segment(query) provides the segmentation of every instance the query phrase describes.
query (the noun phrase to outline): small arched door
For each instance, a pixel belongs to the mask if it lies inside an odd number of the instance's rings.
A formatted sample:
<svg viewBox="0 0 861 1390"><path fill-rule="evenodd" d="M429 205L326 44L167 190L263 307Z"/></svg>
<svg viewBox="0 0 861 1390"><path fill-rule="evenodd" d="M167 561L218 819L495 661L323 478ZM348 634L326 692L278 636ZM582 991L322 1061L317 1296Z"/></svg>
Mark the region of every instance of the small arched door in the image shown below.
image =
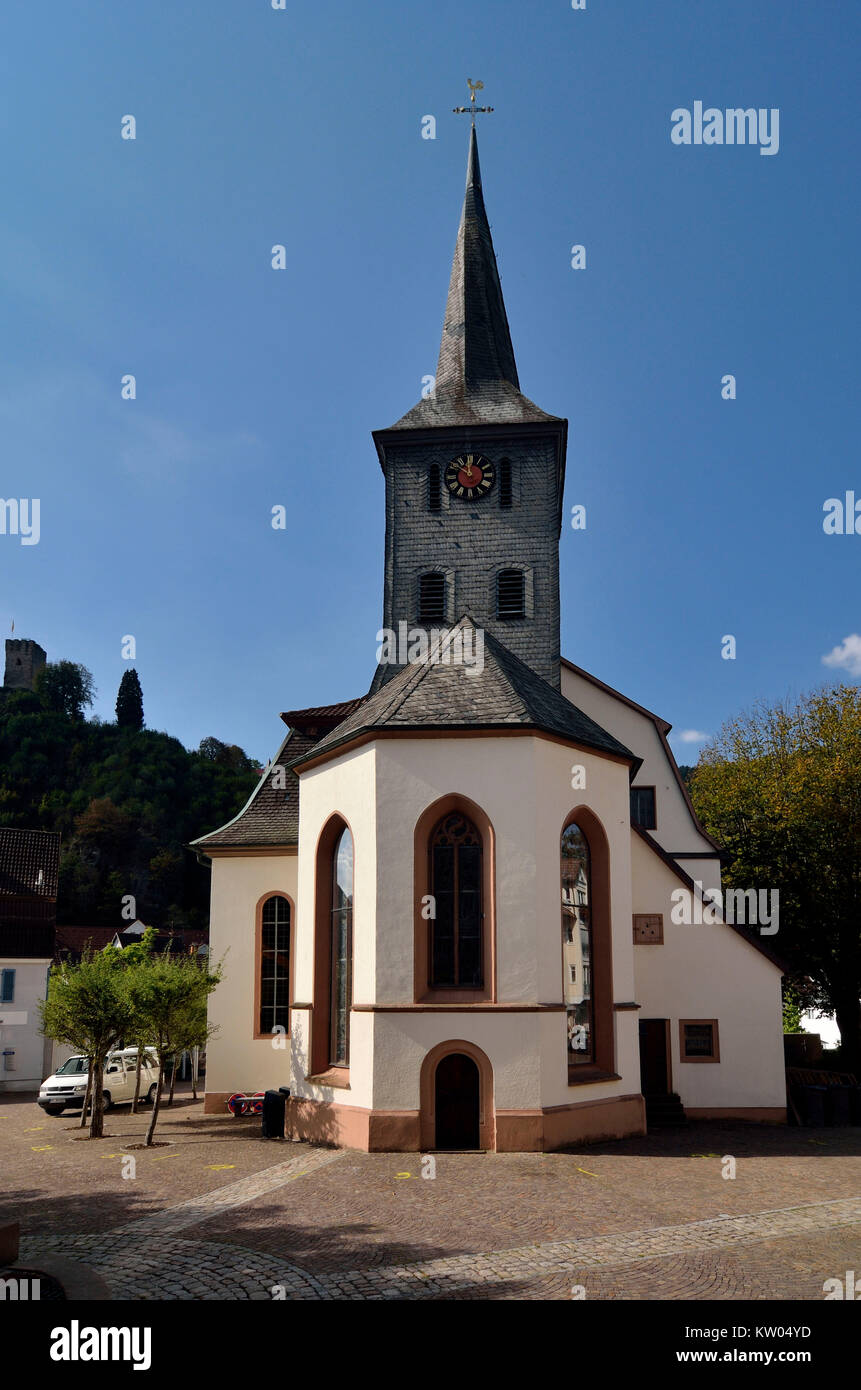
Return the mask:
<svg viewBox="0 0 861 1390"><path fill-rule="evenodd" d="M472 1058L462 1053L450 1053L440 1060L435 1072L435 1148L443 1150L479 1149L480 1145L480 1079L478 1066Z"/></svg>

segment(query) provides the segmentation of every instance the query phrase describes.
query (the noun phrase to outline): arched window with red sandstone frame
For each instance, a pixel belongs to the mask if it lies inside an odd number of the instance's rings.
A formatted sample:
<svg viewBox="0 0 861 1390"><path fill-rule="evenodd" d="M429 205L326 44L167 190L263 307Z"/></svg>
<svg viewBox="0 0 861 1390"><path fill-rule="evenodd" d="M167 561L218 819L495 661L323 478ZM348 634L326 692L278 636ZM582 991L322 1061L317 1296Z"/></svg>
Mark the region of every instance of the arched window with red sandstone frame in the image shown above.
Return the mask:
<svg viewBox="0 0 861 1390"><path fill-rule="evenodd" d="M435 914L430 923L429 983L435 988L481 989L483 985L484 952L483 931L483 847L481 835L474 823L463 813L455 809L441 818L430 837L429 856L430 888Z"/></svg>

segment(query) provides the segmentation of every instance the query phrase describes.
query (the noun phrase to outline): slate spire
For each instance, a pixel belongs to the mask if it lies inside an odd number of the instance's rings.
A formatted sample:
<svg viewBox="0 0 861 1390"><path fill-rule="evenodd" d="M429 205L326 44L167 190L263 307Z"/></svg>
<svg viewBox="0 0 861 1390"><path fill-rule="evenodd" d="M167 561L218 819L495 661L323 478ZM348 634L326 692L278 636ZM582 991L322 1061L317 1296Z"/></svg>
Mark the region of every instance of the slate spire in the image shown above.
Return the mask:
<svg viewBox="0 0 861 1390"><path fill-rule="evenodd" d="M483 195L475 125L471 129L465 194L453 260L436 379L436 391L457 396L479 395L501 382L507 382L519 391L519 381L493 245Z"/></svg>

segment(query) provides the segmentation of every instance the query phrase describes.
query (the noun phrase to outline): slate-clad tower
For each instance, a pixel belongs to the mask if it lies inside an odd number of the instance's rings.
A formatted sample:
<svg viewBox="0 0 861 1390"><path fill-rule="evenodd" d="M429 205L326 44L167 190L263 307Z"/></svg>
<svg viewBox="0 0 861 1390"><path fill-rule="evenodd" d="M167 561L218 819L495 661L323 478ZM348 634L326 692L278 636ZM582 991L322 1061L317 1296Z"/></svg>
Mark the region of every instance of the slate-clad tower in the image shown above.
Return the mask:
<svg viewBox="0 0 861 1390"><path fill-rule="evenodd" d="M466 613L558 689L560 681L559 569L558 554L568 421L544 412L521 392L482 189L475 127L471 131L465 198L455 248L434 391L388 429L373 434L386 482L386 523L383 627L397 632L399 622L426 628L450 625ZM376 687L397 668L380 667Z"/></svg>

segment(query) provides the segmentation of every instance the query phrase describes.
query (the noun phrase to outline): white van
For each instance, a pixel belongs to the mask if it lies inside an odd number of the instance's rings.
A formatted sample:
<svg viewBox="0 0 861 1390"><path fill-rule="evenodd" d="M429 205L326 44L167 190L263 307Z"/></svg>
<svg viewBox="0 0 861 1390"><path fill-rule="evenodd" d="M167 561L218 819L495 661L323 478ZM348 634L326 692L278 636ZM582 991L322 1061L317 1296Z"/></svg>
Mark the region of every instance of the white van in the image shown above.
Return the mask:
<svg viewBox="0 0 861 1390"><path fill-rule="evenodd" d="M83 1104L87 1087L88 1059L81 1055L74 1055L66 1060L53 1075L49 1076L41 1085L37 1103L48 1115L60 1115L65 1108L80 1108ZM106 1110L116 1104L131 1103L134 1097L137 1060L137 1049L129 1048L108 1054L103 1072L103 1088ZM158 1077L158 1064L154 1049L147 1048L142 1059L140 1099L153 1103L156 1094Z"/></svg>

